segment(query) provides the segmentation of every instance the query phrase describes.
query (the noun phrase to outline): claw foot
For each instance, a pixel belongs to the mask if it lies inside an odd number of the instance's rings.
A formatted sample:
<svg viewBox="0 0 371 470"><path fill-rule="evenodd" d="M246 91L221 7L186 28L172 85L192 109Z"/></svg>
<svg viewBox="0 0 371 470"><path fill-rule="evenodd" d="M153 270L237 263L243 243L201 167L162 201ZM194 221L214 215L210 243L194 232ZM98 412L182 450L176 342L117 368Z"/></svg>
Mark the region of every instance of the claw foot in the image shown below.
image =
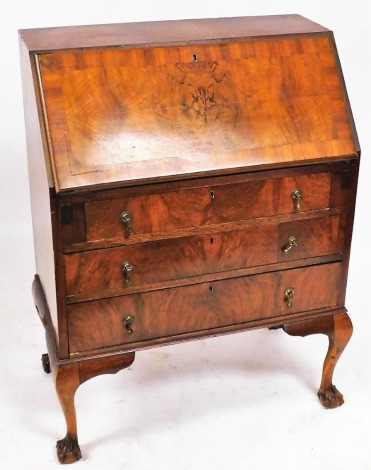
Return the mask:
<svg viewBox="0 0 371 470"><path fill-rule="evenodd" d="M344 402L343 396L337 389L334 385L330 385L330 387L329 387L325 390L320 389L317 394L323 406L328 409L332 409L341 406Z"/></svg>
<svg viewBox="0 0 371 470"><path fill-rule="evenodd" d="M70 434L68 432L64 439L57 441L57 454L60 464L69 464L79 460L82 456L78 443L77 438L75 438Z"/></svg>

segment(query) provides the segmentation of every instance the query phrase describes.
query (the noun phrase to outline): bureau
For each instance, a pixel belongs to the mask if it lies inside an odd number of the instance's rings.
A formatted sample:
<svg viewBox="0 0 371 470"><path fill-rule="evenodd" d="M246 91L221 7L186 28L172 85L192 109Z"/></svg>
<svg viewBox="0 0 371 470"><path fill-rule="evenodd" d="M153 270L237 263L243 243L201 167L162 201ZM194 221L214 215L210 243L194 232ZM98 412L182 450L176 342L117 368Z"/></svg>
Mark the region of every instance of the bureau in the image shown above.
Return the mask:
<svg viewBox="0 0 371 470"><path fill-rule="evenodd" d="M46 331L47 353L41 356L45 372L52 372L67 426L66 436L56 444L60 463L71 463L81 458L77 435L74 395L80 384L100 374L113 373L132 365L137 350L260 327L281 328L290 335L326 334L330 340L318 396L325 408L335 408L343 403L343 396L332 383L333 370L352 333L352 324L344 306L355 203L360 151L332 31L297 15L193 20L20 30L20 45L32 213L37 273L33 283L34 302Z"/></svg>

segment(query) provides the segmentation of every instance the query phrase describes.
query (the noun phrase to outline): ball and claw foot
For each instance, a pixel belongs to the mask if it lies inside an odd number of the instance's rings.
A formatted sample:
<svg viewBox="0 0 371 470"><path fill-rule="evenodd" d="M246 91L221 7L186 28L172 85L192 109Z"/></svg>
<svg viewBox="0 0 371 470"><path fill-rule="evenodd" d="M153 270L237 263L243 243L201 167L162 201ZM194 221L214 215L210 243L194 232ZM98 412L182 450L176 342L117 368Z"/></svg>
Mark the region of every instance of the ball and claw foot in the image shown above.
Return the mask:
<svg viewBox="0 0 371 470"><path fill-rule="evenodd" d="M324 407L328 409L332 409L341 406L344 402L343 396L337 389L334 385L329 385L331 386L324 390L320 389L317 394L320 401Z"/></svg>
<svg viewBox="0 0 371 470"><path fill-rule="evenodd" d="M57 446L57 453L58 459L61 464L68 464L73 463L79 460L82 456L78 443L77 438L75 438L68 433L67 434L64 439L57 441L56 448Z"/></svg>
<svg viewBox="0 0 371 470"><path fill-rule="evenodd" d="M49 360L49 356L46 352L46 354L42 354L41 361L42 361L42 365L43 369L46 374L50 374L51 372L50 362Z"/></svg>

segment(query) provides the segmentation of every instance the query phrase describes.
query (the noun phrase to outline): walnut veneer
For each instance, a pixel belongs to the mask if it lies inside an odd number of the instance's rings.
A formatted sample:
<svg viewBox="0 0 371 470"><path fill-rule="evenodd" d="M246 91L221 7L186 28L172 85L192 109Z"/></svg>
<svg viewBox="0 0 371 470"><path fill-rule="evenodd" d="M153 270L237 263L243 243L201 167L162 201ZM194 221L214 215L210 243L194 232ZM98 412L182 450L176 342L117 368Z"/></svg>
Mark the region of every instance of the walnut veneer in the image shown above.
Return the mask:
<svg viewBox="0 0 371 470"><path fill-rule="evenodd" d="M20 30L20 44L37 274L33 286L34 301L46 331L48 353L42 356L44 371L54 373L57 391L67 423L67 436L56 444L60 463L71 463L81 458L77 435L74 395L80 384L97 375L116 372L133 364L135 352L143 348L260 327L282 328L290 335L326 334L330 340L318 396L327 409L341 405L344 399L332 383L333 370L351 335L352 325L344 305L356 192L360 151L332 32L298 15L194 20Z"/></svg>

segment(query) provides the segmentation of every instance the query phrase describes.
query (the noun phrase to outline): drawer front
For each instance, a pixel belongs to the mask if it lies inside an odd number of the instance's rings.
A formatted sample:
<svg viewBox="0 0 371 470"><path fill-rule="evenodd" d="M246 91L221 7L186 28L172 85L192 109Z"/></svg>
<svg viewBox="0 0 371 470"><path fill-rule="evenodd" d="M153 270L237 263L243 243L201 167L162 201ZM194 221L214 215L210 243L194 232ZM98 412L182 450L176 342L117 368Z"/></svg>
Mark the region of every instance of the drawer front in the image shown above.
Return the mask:
<svg viewBox="0 0 371 470"><path fill-rule="evenodd" d="M75 295L83 300L123 293L129 288L131 292L140 290L146 287L155 286L164 281L173 281L189 277L247 268L298 259L341 253L343 246L343 216L332 216L279 224L272 222L268 224L260 224L241 230L206 234L108 249L96 250L65 255L66 281L66 292L72 302ZM294 243L290 247L290 241L295 237Z"/></svg>
<svg viewBox="0 0 371 470"><path fill-rule="evenodd" d="M279 224L279 241L280 249L278 252L278 261L284 261L302 259L338 253L343 253L346 216L332 216L330 217L324 217L307 220L300 220Z"/></svg>
<svg viewBox="0 0 371 470"><path fill-rule="evenodd" d="M307 311L337 306L341 267L341 262L263 274L150 292L70 305L67 309L70 344L70 353L74 354L117 346L130 347L130 344L197 332L204 332L211 329L235 325ZM287 295L287 289L295 289L290 307ZM125 320L129 315L133 320L130 326L125 326Z"/></svg>
<svg viewBox="0 0 371 470"><path fill-rule="evenodd" d="M288 213L328 208L330 198L331 172L262 180L177 191L158 194L139 195L131 197L85 203L86 231L86 241L112 240L127 243L135 243L135 237L146 234L152 237L162 233L181 229ZM302 194L299 203L291 197L296 189ZM129 222L122 222L122 214L130 214L123 219L131 218Z"/></svg>

